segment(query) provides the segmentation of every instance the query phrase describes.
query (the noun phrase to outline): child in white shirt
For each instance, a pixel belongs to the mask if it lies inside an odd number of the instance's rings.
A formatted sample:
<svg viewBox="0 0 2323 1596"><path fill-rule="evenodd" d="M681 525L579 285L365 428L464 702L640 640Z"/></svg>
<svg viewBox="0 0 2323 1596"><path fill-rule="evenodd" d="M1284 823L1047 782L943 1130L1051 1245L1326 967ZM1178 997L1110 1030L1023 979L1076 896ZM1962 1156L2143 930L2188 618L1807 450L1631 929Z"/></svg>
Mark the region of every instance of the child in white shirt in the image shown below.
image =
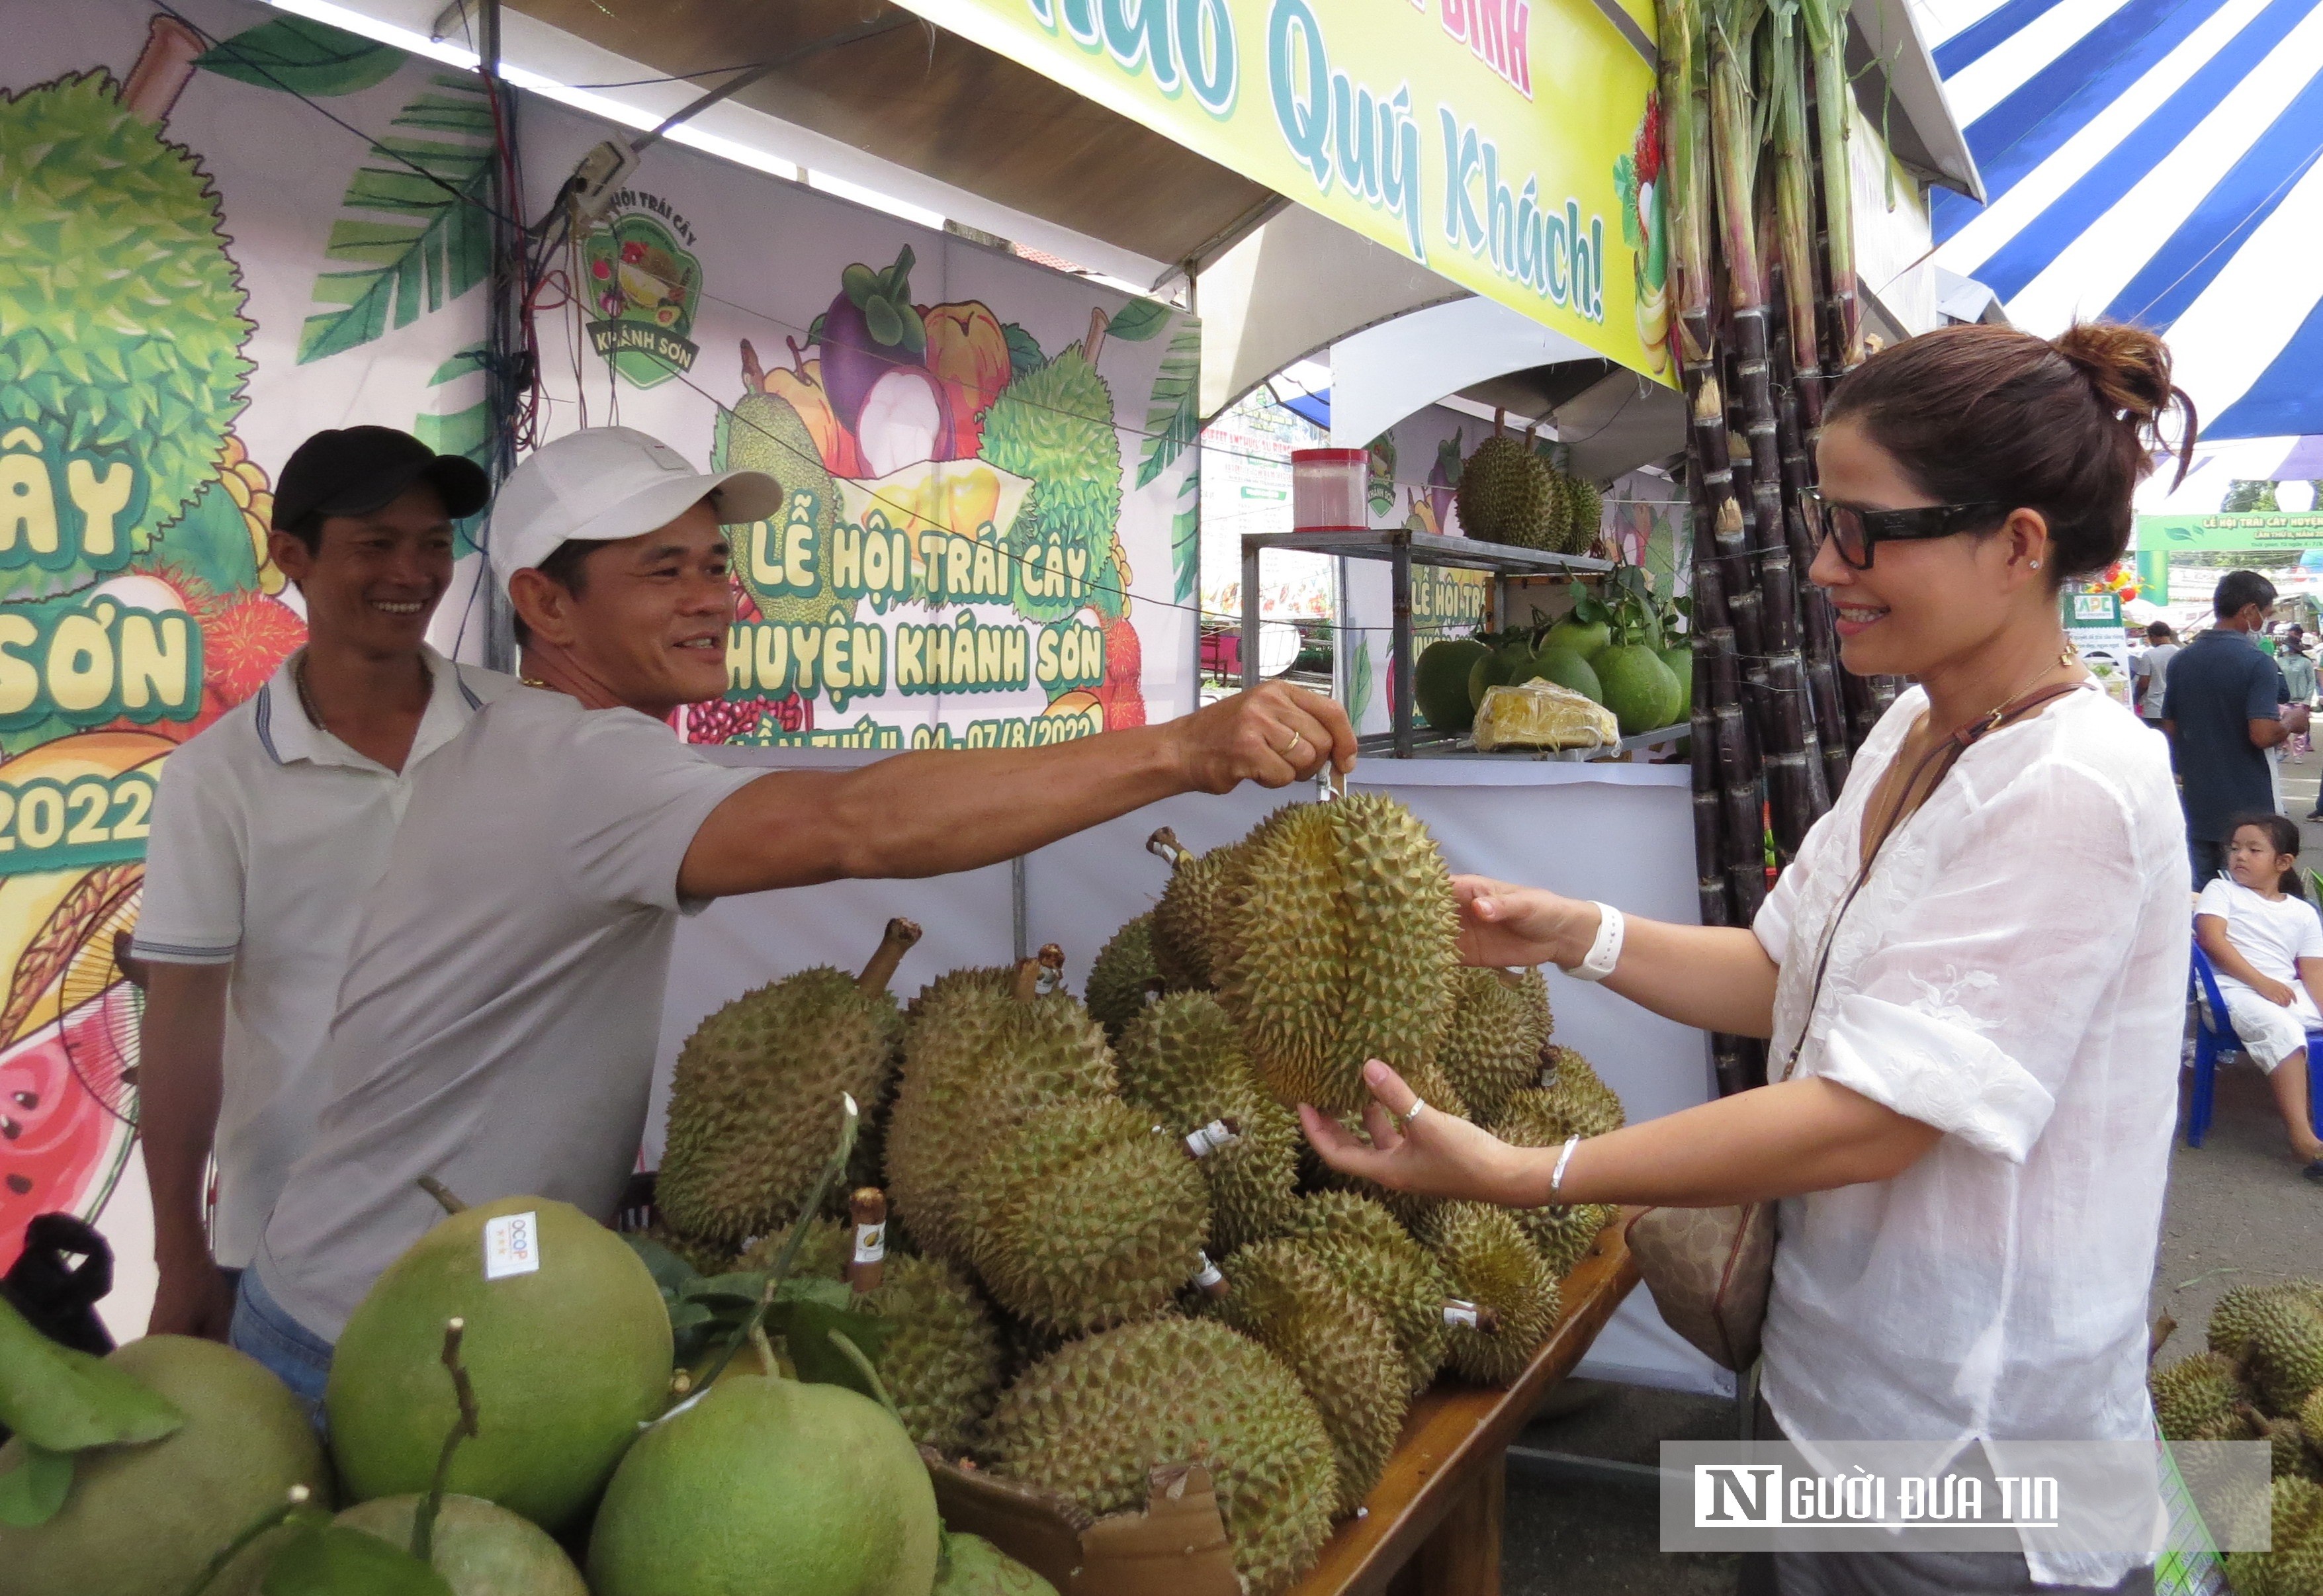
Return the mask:
<svg viewBox="0 0 2323 1596"><path fill-rule="evenodd" d="M2305 1176L2323 1183L2323 1144L2309 1123L2306 1033L2309 1027L2323 1029L2318 997L2323 994L2323 920L2300 894L2295 864L2301 837L2295 823L2280 813L2246 817L2231 826L2227 850L2227 873L2204 885L2196 905L2195 937L2213 967L2230 1023L2250 1059L2266 1072Z"/></svg>

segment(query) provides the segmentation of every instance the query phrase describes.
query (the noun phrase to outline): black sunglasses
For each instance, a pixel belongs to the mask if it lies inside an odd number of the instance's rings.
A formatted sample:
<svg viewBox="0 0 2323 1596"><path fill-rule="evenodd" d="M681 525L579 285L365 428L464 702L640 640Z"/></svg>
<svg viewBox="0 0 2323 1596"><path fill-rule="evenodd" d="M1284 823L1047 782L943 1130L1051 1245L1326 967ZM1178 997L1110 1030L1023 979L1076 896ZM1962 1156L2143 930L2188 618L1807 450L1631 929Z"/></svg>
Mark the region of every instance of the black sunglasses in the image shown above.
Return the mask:
<svg viewBox="0 0 2323 1596"><path fill-rule="evenodd" d="M1975 528L1975 524L2006 515L2010 506L2002 500L1886 510L1870 510L1827 500L1817 490L1809 490L1808 498L1818 508L1825 532L1833 541L1843 562L1855 570L1871 569L1875 546L1879 542L1940 538Z"/></svg>

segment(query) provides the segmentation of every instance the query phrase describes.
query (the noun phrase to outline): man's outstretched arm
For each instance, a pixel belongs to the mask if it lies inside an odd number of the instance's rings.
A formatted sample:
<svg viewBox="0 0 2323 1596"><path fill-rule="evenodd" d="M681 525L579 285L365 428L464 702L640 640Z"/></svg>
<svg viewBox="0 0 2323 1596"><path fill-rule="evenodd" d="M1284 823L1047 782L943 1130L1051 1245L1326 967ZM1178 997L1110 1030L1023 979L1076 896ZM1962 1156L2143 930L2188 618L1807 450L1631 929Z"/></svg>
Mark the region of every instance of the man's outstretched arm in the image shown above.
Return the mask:
<svg viewBox="0 0 2323 1596"><path fill-rule="evenodd" d="M974 868L1018 856L1161 799L1190 791L1224 793L1247 780L1275 788L1317 774L1327 762L1345 774L1355 761L1354 734L1340 707L1327 697L1271 682L1164 725L1118 731L1043 748L913 753L847 772L774 772L738 790L716 808L697 831L679 873L679 891L687 897L713 897L848 878L921 877Z"/></svg>

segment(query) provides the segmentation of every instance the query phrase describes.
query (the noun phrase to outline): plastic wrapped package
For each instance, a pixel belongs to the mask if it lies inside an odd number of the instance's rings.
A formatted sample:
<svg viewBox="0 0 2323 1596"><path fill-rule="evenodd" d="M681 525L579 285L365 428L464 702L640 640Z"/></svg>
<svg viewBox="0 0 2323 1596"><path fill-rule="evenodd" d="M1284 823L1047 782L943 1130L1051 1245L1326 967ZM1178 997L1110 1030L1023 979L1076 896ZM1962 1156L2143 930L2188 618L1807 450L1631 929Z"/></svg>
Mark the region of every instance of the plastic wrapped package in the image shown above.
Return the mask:
<svg viewBox="0 0 2323 1596"><path fill-rule="evenodd" d="M1614 713L1580 693L1538 678L1519 685L1488 687L1474 720L1474 739L1480 752L1512 748L1566 749L1617 746L1621 737Z"/></svg>

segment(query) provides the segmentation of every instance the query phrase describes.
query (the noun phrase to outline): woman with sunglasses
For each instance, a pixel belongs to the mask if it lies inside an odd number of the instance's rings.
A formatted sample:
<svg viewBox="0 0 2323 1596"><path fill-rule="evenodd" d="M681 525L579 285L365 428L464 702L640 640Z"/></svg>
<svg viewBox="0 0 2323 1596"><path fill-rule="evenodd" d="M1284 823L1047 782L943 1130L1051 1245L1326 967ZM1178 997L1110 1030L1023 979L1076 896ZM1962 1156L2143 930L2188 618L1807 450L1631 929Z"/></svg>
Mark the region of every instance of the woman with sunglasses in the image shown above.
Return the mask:
<svg viewBox="0 0 2323 1596"><path fill-rule="evenodd" d="M1769 1086L1558 1148L1520 1150L1421 1102L1385 1062L1370 1063L1369 1146L1305 1108L1305 1131L1331 1165L1400 1190L1524 1206L1588 1202L1710 1207L1779 1198L1776 1264L1763 1335L1762 1413L1813 1458L1816 1441L1920 1442L1930 1471L2012 1438L2150 1442L2145 1318L2174 1115L2188 949L2189 873L2164 740L2089 683L2061 634L2059 585L2119 558L2165 411L2185 408L2181 472L2195 424L2159 339L2100 323L2045 341L2009 327L1953 326L1882 351L1836 386L1817 449L1823 539L1809 574L1830 598L1848 670L1914 679L1867 741L1832 811L1816 824L1749 929L1657 923L1539 889L1458 877L1464 959L1477 966L1558 965L1667 1017L1707 1030L1769 1039ZM1746 1586L1795 1592L2152 1591L2151 1555L2116 1548L2067 1555L2031 1542L2019 1551L1779 1555L1746 1570Z"/></svg>

